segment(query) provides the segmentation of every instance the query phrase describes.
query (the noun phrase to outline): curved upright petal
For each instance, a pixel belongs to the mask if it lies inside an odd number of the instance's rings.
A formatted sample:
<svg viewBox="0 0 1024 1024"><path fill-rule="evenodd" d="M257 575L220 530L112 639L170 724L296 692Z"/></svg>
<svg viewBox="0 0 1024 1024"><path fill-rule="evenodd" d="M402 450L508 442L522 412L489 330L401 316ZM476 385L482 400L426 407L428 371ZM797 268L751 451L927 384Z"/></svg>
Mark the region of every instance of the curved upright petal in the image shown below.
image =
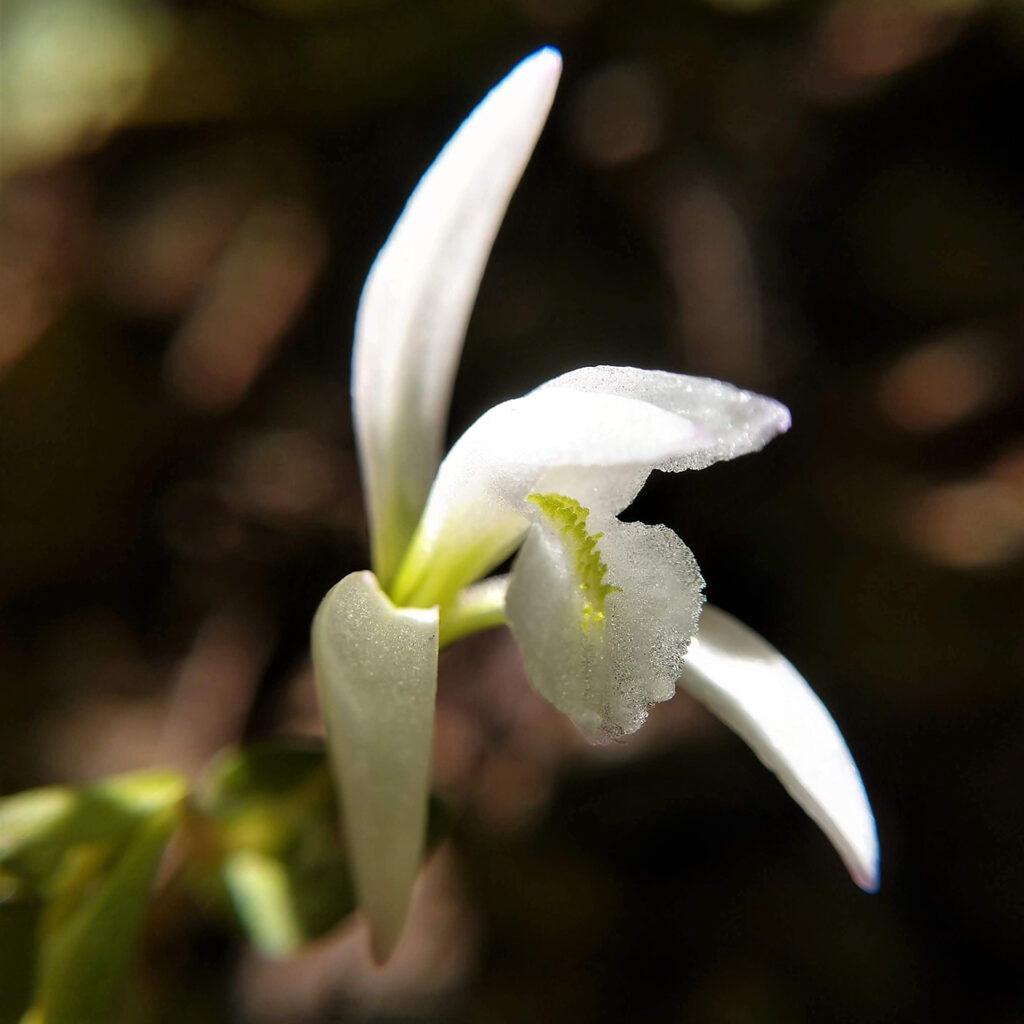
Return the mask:
<svg viewBox="0 0 1024 1024"><path fill-rule="evenodd" d="M671 698L701 611L703 580L692 553L669 528L591 517L582 505L565 495L534 495L538 516L512 568L506 602L506 618L522 651L530 682L542 695L573 720L589 739L598 741L621 737L641 727L651 704Z"/></svg>
<svg viewBox="0 0 1024 1024"><path fill-rule="evenodd" d="M879 854L875 823L862 781L844 740L829 713L795 668L760 636L724 612L708 604L687 655L679 684L700 700L747 743L806 812L821 827L839 853L857 885L869 892L877 891L879 881Z"/></svg>
<svg viewBox="0 0 1024 1024"><path fill-rule="evenodd" d="M312 651L320 701L327 729L329 754L341 799L345 831L359 904L369 921L374 955L381 962L389 956L401 931L424 848L438 656L438 609L406 609L393 607L371 572L356 572L344 578L325 597L313 621Z"/></svg>
<svg viewBox="0 0 1024 1024"><path fill-rule="evenodd" d="M353 411L370 517L375 570L386 587L417 522L442 453L450 395L465 330L488 255L506 209L548 115L561 70L561 57L548 47L521 62L471 113L420 181L370 271L358 306L352 376Z"/></svg>
<svg viewBox="0 0 1024 1024"><path fill-rule="evenodd" d="M778 403L713 380L621 367L589 367L561 376L522 397L489 409L456 443L440 467L407 560L396 579L393 594L402 602L430 604L478 577L509 555L525 532L531 513L525 502L530 492L556 492L574 497L596 515L613 515L629 505L653 468L674 471L697 468L758 449L789 426L789 411Z"/></svg>

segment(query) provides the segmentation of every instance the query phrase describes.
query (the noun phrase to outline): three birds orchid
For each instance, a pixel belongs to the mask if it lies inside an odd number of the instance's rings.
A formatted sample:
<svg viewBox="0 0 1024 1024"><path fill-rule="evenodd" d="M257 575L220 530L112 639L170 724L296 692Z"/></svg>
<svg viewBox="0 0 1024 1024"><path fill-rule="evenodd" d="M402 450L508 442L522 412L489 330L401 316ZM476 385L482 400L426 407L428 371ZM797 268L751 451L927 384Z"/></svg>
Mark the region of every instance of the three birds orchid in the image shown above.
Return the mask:
<svg viewBox="0 0 1024 1024"><path fill-rule="evenodd" d="M619 521L652 470L697 469L759 449L790 426L789 411L779 403L717 381L625 367L596 366L569 372L482 415L442 458L448 403L469 314L498 226L548 116L561 70L561 56L549 47L526 59L492 90L457 131L419 183L370 271L359 303L353 358L353 409L372 537L373 571L353 572L330 590L313 620L312 653L359 903L369 923L375 957L386 960L400 935L423 852L439 647L474 631L507 621L521 649L531 684L593 740L621 737L641 727L651 704L669 699L679 685L699 699L746 741L832 841L859 886L870 891L878 885L878 850L874 819L857 770L832 718L793 666L757 634L703 600L703 579L690 549L668 528ZM486 576L519 549L508 577Z"/></svg>

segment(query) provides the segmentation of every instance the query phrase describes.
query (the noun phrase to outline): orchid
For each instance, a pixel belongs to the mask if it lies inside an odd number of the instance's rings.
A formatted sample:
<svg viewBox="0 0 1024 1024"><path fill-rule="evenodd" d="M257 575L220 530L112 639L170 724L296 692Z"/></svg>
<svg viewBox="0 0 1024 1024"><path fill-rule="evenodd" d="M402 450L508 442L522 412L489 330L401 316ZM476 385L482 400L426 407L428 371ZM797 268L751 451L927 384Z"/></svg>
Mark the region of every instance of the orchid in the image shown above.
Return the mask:
<svg viewBox="0 0 1024 1024"><path fill-rule="evenodd" d="M758 450L791 424L782 404L718 381L627 367L595 366L569 372L483 414L442 458L448 403L469 314L497 228L548 116L561 70L560 54L548 47L525 60L491 91L452 137L417 186L368 275L356 319L352 380L354 420L370 521L373 570L349 574L328 592L313 622L312 654L358 899L370 927L374 955L384 961L399 938L423 852L439 649L462 636L506 622L519 643L531 685L594 741L622 738L641 727L651 706L685 688L741 736L829 837L862 889L878 887L878 851L874 819L857 770L832 718L794 667L761 637L703 599L704 582L692 552L669 528L619 520L653 470L688 471ZM508 576L487 576L515 553Z"/></svg>

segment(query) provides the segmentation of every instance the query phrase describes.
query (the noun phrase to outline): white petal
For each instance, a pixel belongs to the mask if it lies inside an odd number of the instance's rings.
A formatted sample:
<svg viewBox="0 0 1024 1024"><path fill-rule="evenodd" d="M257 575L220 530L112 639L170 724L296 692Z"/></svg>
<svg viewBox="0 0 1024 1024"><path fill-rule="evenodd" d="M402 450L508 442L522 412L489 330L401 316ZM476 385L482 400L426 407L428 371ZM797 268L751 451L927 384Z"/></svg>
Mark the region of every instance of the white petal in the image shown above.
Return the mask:
<svg viewBox="0 0 1024 1024"><path fill-rule="evenodd" d="M667 527L588 518L586 532L597 537L597 556L606 563L605 583L620 589L595 600L594 586L587 587L579 572L578 553L571 535L540 514L512 569L506 604L506 617L523 653L527 673L534 687L572 720L592 740L614 739L637 730L646 719L650 704L670 699L701 610L703 581L692 553Z"/></svg>
<svg viewBox="0 0 1024 1024"><path fill-rule="evenodd" d="M794 667L760 636L718 608L708 605L704 610L697 635L692 642L679 683L743 738L807 813L821 827L840 854L857 885L868 891L875 891L879 883L879 855L875 823L862 781L844 740L829 713Z"/></svg>
<svg viewBox="0 0 1024 1024"><path fill-rule="evenodd" d="M789 413L782 404L717 381L625 367L596 367L576 370L539 387L526 396L494 407L467 430L441 465L407 560L392 590L403 603L429 604L449 597L454 588L470 582L510 555L527 525L526 496L533 492L569 494L598 515L612 515L629 505L653 468L671 471L699 468L758 449L789 425Z"/></svg>
<svg viewBox="0 0 1024 1024"><path fill-rule="evenodd" d="M703 468L714 463L759 450L775 436L788 430L791 422L788 408L775 400L739 389L727 383L711 379L620 366L594 366L571 371L542 385L538 390L559 388L638 399L685 418L694 428L691 449L655 467L667 471Z"/></svg>
<svg viewBox="0 0 1024 1024"><path fill-rule="evenodd" d="M313 621L312 652L321 705L327 729L329 752L342 804L344 825L359 903L369 922L375 956L382 961L389 956L401 932L424 847L437 671L438 641L438 610L394 608L370 571L349 574L326 595Z"/></svg>
<svg viewBox="0 0 1024 1024"><path fill-rule="evenodd" d="M616 396L551 388L493 407L472 425L456 443L440 467L408 559L395 582L393 594L401 603L443 603L456 588L467 584L507 557L521 540L534 510L526 500L532 492L572 494L598 515L612 514L629 504L652 468L691 448L693 423L647 402Z"/></svg>
<svg viewBox="0 0 1024 1024"><path fill-rule="evenodd" d="M419 183L371 269L360 300L356 324L352 379L353 409L372 529L375 567L386 586L415 527L442 452L450 394L467 323L487 258L504 213L548 115L561 69L561 57L548 47L519 64L478 106L449 141Z"/></svg>

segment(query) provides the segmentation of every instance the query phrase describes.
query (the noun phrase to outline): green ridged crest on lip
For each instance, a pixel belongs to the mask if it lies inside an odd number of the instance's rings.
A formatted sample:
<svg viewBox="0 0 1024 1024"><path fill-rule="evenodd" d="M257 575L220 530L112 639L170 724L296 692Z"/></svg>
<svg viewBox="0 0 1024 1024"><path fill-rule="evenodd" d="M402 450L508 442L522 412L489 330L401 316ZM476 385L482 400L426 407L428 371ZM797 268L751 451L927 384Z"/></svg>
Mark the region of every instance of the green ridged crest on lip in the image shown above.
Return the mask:
<svg viewBox="0 0 1024 1024"><path fill-rule="evenodd" d="M571 549L580 590L584 600L581 616L581 629L587 633L595 626L602 626L606 617L605 602L609 595L622 592L621 588L605 582L608 567L601 557L598 542L604 533L589 533L586 528L590 511L573 498L554 493L544 494L535 493L528 496L528 500L535 504L545 516L559 531Z"/></svg>

